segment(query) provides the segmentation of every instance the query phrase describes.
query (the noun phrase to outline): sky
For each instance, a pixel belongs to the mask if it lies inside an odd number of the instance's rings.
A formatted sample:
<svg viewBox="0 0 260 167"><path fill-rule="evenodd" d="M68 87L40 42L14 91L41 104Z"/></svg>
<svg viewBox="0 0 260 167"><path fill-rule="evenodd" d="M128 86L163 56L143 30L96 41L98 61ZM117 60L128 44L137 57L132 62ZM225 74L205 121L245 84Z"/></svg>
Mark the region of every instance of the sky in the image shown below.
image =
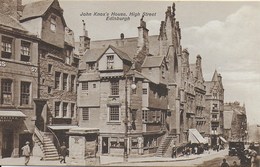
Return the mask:
<svg viewBox="0 0 260 167"><path fill-rule="evenodd" d="M196 55L200 54L202 58L203 75L205 80L211 80L213 74L215 69L222 75L225 92L225 102L230 102L239 101L242 106L245 102L249 124L260 124L260 51L258 50L260 42L260 1L250 2L241 1L233 2L216 1L212 2L194 1L176 1L176 18L180 23L182 37L181 42L183 48L187 48L190 54L190 63L195 63ZM90 40L114 39L120 37L120 33L124 33L125 38L138 36L137 29L141 16L132 17L127 21L107 21L105 16L93 16L94 12L108 13L115 12L121 13L138 12L142 13L145 12L156 13L155 16L145 16L144 19L147 23L147 27L149 30L149 35L158 35L161 20L164 20L167 7L172 5L173 1L92 1L76 1L60 0L60 4L64 11L64 15L67 25L74 31L76 42L82 31L82 20L86 21L86 26ZM92 13L92 16L81 16L82 13ZM34 0L22 0L27 3Z"/></svg>

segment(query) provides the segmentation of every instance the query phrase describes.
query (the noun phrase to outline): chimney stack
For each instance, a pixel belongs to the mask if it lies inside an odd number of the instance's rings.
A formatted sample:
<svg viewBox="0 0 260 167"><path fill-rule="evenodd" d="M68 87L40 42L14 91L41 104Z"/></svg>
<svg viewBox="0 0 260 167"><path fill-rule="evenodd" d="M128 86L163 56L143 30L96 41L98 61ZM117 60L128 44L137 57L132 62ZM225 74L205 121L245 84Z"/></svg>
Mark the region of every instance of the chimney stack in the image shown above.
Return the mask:
<svg viewBox="0 0 260 167"><path fill-rule="evenodd" d="M82 20L83 26L82 31L82 35L79 37L80 41L79 48L79 52L80 56L83 56L84 52L88 49L90 48L90 38L88 36L88 31L86 29L86 25L84 21L85 20Z"/></svg>

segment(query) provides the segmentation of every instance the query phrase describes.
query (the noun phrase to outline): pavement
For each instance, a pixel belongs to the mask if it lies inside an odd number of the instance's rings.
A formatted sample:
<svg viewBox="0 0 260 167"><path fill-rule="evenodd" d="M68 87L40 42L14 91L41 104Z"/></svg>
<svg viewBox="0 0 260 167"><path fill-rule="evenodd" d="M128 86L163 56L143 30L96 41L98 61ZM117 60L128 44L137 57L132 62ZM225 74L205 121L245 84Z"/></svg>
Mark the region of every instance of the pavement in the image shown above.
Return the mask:
<svg viewBox="0 0 260 167"><path fill-rule="evenodd" d="M227 155L227 148L226 150L222 150L218 152L214 151L207 152L203 154L197 155L191 155L174 158L164 157L157 157L151 156L153 157L141 157L143 156L137 157L130 157L127 159L127 163L142 163L161 162L169 162L186 161L193 160L201 158L206 159L211 159L214 154L215 156L222 155ZM58 161L60 160L50 161L41 161L40 158L42 157L31 156L28 166L32 165L43 166L66 166L67 164L62 164ZM102 156L104 155L100 156L100 165L118 165L126 163L123 158L124 157L110 156ZM0 165L24 165L24 157L21 157L17 158L6 158L0 159Z"/></svg>

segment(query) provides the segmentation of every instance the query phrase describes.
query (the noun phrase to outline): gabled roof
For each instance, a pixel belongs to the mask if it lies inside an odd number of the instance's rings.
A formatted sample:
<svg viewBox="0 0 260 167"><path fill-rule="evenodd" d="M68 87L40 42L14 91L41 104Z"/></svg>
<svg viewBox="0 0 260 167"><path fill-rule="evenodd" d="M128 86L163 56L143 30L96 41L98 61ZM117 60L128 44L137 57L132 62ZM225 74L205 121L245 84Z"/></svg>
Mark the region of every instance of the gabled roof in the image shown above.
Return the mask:
<svg viewBox="0 0 260 167"><path fill-rule="evenodd" d="M144 68L155 67L159 67L161 66L164 59L164 56L147 56L144 61L143 65L141 66Z"/></svg>
<svg viewBox="0 0 260 167"><path fill-rule="evenodd" d="M102 48L97 48L95 49L91 49L87 50L85 54L83 55L83 59L81 59L85 62L93 62L97 61L102 54L104 54L104 52L108 49Z"/></svg>
<svg viewBox="0 0 260 167"><path fill-rule="evenodd" d="M40 1L29 3L25 5L23 10L22 17L21 16L20 21L31 18L34 18L43 16L45 13L49 8L54 1L55 0L42 0L44 1Z"/></svg>
<svg viewBox="0 0 260 167"><path fill-rule="evenodd" d="M2 25L6 27L8 27L19 30L26 32L28 32L16 19L8 15L5 15L0 13L0 25Z"/></svg>
<svg viewBox="0 0 260 167"><path fill-rule="evenodd" d="M111 45L110 44L108 48L111 48L122 60L126 60L131 62L132 60L128 55L128 54L122 51Z"/></svg>
<svg viewBox="0 0 260 167"><path fill-rule="evenodd" d="M63 16L63 10L60 6L58 0L41 0L43 1L38 1L31 3L29 3L25 5L23 10L22 17L20 19L21 22L31 19L33 19L39 17L43 17L51 6L57 9L61 10L61 18L63 23L65 27L67 26L65 20Z"/></svg>

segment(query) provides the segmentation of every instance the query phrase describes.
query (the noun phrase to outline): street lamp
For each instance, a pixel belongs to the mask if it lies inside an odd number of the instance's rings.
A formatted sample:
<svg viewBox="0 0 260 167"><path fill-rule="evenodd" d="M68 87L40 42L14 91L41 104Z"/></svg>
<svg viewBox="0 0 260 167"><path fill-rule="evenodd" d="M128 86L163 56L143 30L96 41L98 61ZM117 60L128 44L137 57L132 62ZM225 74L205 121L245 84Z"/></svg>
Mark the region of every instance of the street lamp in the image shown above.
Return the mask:
<svg viewBox="0 0 260 167"><path fill-rule="evenodd" d="M124 162L127 162L128 160L128 122L129 124L128 115L128 100L127 96L128 84L127 86L128 77L126 73L125 75L125 121L124 119L125 127L125 131L124 146ZM135 79L133 75L133 82L130 87L131 87L132 90L136 89Z"/></svg>

